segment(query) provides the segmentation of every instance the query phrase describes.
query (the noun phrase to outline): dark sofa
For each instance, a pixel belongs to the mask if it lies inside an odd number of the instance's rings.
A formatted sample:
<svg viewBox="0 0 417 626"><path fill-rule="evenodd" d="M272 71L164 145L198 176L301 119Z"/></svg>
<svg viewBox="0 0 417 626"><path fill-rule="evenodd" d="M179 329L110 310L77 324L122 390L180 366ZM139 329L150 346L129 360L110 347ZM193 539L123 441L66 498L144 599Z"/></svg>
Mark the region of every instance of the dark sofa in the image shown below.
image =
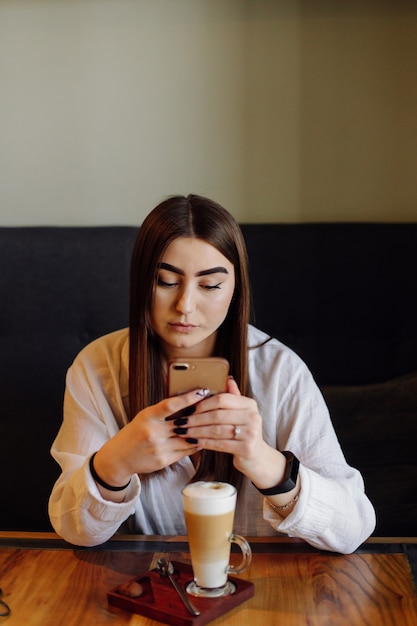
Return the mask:
<svg viewBox="0 0 417 626"><path fill-rule="evenodd" d="M368 493L377 510L376 535L417 536L417 224L330 223L326 224L242 224L248 247L256 325L287 343L307 362L323 392L348 461L363 472ZM51 530L46 510L49 493L59 471L48 450L61 422L65 373L75 354L95 337L127 325L129 256L137 230L133 227L44 227L0 228L0 474L3 480L0 494L0 530Z"/></svg>

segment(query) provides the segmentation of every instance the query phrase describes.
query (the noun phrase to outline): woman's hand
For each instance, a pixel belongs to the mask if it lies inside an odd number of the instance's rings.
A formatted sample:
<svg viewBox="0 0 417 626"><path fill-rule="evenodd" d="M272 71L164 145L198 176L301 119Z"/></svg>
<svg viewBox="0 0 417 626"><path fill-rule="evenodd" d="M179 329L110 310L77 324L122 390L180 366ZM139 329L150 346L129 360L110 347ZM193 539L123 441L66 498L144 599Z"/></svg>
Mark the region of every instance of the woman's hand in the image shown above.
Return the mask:
<svg viewBox="0 0 417 626"><path fill-rule="evenodd" d="M270 446L264 441L262 431L262 420L255 400L241 395L237 383L232 379L228 379L227 393L216 395L203 400L196 405L194 413L188 417L187 432L181 435L182 438L191 438L198 441L199 448L229 453L233 455L235 467L256 485L261 488L268 488L277 484L283 479L286 466L286 458L278 451Z"/></svg>
<svg viewBox="0 0 417 626"><path fill-rule="evenodd" d="M187 436L179 436L178 433L184 433L183 423L186 418L176 417L177 413L185 412L207 395L207 390L198 390L166 399L139 412L131 422L124 427L97 452L94 461L94 466L97 473L103 481L113 486L125 485L134 473L145 474L155 472L199 451L202 447ZM121 500L124 493L117 492L113 493L106 490L104 495L114 500Z"/></svg>

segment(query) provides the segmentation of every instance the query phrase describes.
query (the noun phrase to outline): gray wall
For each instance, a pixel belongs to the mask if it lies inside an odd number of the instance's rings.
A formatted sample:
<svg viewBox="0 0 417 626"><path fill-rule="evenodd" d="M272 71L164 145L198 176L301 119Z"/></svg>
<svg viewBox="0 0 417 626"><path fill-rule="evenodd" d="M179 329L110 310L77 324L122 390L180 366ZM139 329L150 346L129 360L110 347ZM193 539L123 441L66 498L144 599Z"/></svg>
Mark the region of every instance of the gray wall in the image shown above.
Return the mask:
<svg viewBox="0 0 417 626"><path fill-rule="evenodd" d="M0 0L0 225L139 224L150 209L168 194L194 192L208 195L222 203L241 221L417 221L417 3L400 0L71 0Z"/></svg>

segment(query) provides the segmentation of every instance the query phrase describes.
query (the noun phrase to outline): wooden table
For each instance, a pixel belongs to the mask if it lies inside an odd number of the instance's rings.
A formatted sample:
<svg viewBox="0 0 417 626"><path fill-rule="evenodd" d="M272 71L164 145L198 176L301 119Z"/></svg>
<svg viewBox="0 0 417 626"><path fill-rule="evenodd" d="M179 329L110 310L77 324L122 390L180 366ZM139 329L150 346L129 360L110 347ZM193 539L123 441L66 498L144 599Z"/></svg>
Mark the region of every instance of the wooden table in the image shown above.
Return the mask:
<svg viewBox="0 0 417 626"><path fill-rule="evenodd" d="M215 626L323 626L415 626L417 622L416 574L417 570L417 538L372 538L354 554L345 556L316 550L301 541L279 538L249 538L253 553L252 565L241 577L255 584L255 596L211 622ZM159 555L164 554L182 562L189 562L188 546L184 537L148 537L140 536L120 537L94 549L81 549L70 546L51 533L26 533L0 532L0 584L4 599L12 609L9 617L0 617L0 626L93 626L109 625L158 626L160 622L108 605L107 592L116 586L153 568Z"/></svg>

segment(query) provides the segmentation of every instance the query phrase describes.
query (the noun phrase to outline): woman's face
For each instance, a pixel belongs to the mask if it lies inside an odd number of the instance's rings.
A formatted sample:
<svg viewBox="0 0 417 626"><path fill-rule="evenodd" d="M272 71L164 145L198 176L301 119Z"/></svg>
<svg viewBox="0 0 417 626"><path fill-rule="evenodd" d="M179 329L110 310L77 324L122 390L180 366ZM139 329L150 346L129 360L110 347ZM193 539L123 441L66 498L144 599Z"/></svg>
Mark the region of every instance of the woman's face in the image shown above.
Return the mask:
<svg viewBox="0 0 417 626"><path fill-rule="evenodd" d="M214 348L217 331L226 317L233 296L235 285L235 274L233 265L212 245L200 239L195 238L181 237L171 243L162 258L157 277L151 318L153 328L160 339L162 349L167 359L188 356L210 356Z"/></svg>

